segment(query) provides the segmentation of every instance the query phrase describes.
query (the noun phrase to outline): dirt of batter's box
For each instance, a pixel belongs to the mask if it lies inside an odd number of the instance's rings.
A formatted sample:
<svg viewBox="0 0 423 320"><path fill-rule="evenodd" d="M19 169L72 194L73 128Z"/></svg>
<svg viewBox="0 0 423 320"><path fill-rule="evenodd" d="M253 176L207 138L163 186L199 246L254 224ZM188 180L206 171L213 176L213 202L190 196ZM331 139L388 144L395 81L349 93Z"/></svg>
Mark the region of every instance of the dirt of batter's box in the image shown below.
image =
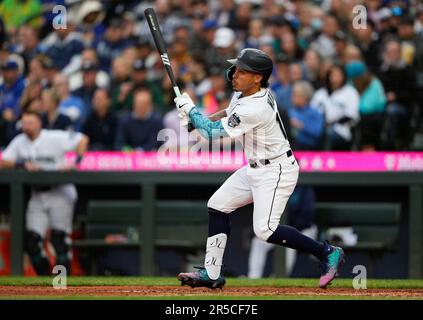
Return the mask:
<svg viewBox="0 0 423 320"><path fill-rule="evenodd" d="M232 287L228 286L223 289L212 290L205 288L192 288L184 286L69 286L65 289L54 289L53 287L41 286L0 286L0 297L32 297L37 296L42 297L65 296L116 297L169 296L211 296L209 297L218 296L273 296L277 295L284 296L297 296L300 298L303 296L326 296L353 297L408 298L423 298L423 289L375 289L355 290L351 288L330 288L326 289L293 287L288 288L278 287Z"/></svg>

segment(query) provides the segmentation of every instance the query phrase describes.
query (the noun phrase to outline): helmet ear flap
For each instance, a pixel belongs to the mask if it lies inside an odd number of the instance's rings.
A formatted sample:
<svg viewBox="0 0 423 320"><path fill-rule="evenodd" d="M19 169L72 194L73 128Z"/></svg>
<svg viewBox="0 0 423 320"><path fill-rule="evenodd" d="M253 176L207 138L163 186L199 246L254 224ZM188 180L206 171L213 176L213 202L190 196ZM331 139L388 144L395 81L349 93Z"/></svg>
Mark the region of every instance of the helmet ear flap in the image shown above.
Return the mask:
<svg viewBox="0 0 423 320"><path fill-rule="evenodd" d="M233 77L234 74L236 70L236 66L234 65L231 66L231 67L226 70L226 77L228 81L232 81Z"/></svg>

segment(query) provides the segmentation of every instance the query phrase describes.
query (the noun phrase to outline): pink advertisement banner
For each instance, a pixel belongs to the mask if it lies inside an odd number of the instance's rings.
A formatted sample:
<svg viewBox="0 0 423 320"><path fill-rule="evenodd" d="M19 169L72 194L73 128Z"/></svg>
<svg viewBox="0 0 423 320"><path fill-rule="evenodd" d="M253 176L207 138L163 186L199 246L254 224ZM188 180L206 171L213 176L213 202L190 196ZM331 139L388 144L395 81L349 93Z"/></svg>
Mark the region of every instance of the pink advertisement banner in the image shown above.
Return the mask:
<svg viewBox="0 0 423 320"><path fill-rule="evenodd" d="M202 153L168 153L146 152L87 152L79 168L82 171L165 171L216 172L233 172L247 163L242 152ZM302 172L377 172L400 171L423 171L423 152L303 152L299 151L294 153L299 163ZM75 159L75 154L69 153L66 158L71 164Z"/></svg>
<svg viewBox="0 0 423 320"><path fill-rule="evenodd" d="M242 152L206 153L199 155L192 153L168 154L161 154L154 152L134 152L130 153L120 152L89 152L85 156L79 170L95 171L100 170L125 171L190 171L197 172L216 171L231 172L241 167L247 163ZM298 151L294 154L298 161L302 172L375 172L398 171L423 171L423 152L302 152ZM72 161L75 156L69 153L68 160Z"/></svg>

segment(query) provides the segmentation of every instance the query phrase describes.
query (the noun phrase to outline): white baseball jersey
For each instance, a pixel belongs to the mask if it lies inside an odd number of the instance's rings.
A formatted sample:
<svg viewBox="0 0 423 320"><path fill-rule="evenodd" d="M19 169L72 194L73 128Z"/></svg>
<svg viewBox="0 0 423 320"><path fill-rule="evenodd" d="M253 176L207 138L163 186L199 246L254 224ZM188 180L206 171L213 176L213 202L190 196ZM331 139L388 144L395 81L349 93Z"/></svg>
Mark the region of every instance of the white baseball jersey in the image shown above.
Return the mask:
<svg viewBox="0 0 423 320"><path fill-rule="evenodd" d="M4 160L13 161L21 160L26 161L30 161L37 165L43 170L56 170L65 164L65 152L75 150L82 137L82 133L58 130L41 130L40 134L33 142L23 133L14 138L5 150L2 156ZM72 227L74 205L77 199L77 192L75 186L71 184L66 184L57 186L41 191L34 189L27 207L26 214L26 228L37 233L42 237L44 237L49 227L69 233Z"/></svg>
<svg viewBox="0 0 423 320"><path fill-rule="evenodd" d="M342 137L346 140L350 140L352 136L350 124L337 123L337 121L345 117L351 118L355 121L359 121L359 102L360 98L356 89L348 84L334 91L330 96L326 88L322 88L316 91L310 103L310 105L320 111L325 115L326 123L330 124L333 123L333 129Z"/></svg>
<svg viewBox="0 0 423 320"><path fill-rule="evenodd" d="M13 161L21 160L26 161L30 161L39 166L43 170L56 170L65 164L65 153L75 149L81 140L82 134L77 132L57 130L41 130L40 135L32 142L23 132L14 138L4 151L2 156L4 160Z"/></svg>
<svg viewBox="0 0 423 320"><path fill-rule="evenodd" d="M247 165L239 169L227 179L223 185L215 192L208 202L208 207L224 213L232 213L237 209L254 202L253 223L253 229L258 238L266 240L271 236L278 226L288 200L296 185L299 173L299 167L290 148L286 133L281 120L277 111L277 105L268 89L263 88L258 92L250 96L242 97L240 92L235 93L226 112L228 116L221 119L223 127L230 137L238 139L243 145L245 154L251 165ZM217 237L219 243L226 244L226 235L219 234L208 239L204 266L212 279L216 279L220 273L223 262L224 245L215 246L213 241ZM257 161L263 164L256 166ZM259 160L271 160L265 162Z"/></svg>
<svg viewBox="0 0 423 320"><path fill-rule="evenodd" d="M289 150L290 147L285 130L277 112L277 105L275 100L269 90L263 88L255 94L241 98L241 92L236 92L233 96L229 105L226 110L227 116L221 119L223 127L231 138L237 138L243 146L246 157L249 160L273 159L280 156Z"/></svg>

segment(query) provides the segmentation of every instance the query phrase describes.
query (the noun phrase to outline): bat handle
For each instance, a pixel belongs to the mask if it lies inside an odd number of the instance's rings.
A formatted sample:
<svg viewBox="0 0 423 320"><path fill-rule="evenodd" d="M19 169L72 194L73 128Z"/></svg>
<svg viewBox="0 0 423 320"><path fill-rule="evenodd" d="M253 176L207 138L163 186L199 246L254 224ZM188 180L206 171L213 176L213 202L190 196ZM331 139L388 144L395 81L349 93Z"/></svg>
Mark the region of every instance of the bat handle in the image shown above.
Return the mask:
<svg viewBox="0 0 423 320"><path fill-rule="evenodd" d="M174 85L173 88L174 92L176 96L176 97L180 97L181 95L181 93L178 86Z"/></svg>
<svg viewBox="0 0 423 320"><path fill-rule="evenodd" d="M188 132L193 132L191 131L195 130L195 127L194 126L188 118L188 122L187 127ZM176 97L180 97L181 95L180 91L178 86L174 86L173 89L176 96Z"/></svg>

